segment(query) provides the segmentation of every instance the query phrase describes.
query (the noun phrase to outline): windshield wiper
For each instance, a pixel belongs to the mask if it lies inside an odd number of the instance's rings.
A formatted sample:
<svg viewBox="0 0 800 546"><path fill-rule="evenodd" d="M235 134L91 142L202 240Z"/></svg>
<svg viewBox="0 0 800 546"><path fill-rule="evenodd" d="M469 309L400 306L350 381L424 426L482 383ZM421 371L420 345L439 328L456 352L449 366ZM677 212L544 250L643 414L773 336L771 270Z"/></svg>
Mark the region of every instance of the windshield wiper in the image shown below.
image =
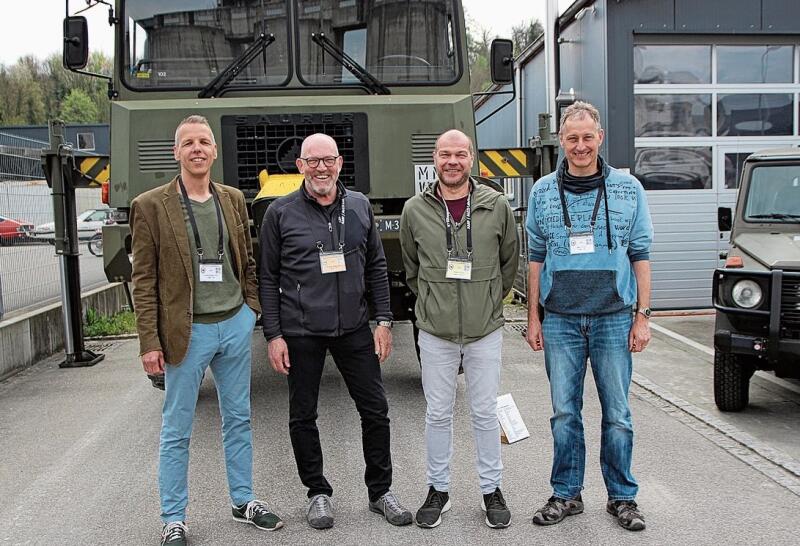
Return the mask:
<svg viewBox="0 0 800 546"><path fill-rule="evenodd" d="M198 93L198 98L206 98L217 97L232 80L275 40L274 35L261 33L257 39L244 51L238 56L219 74Z"/></svg>
<svg viewBox="0 0 800 546"><path fill-rule="evenodd" d="M800 214L774 213L769 213L765 214L761 214L751 215L747 218L756 219L795 219L800 218Z"/></svg>
<svg viewBox="0 0 800 546"><path fill-rule="evenodd" d="M391 94L390 89L342 50L334 43L326 37L324 33L311 33L311 39L352 74L374 94L379 95L386 95Z"/></svg>

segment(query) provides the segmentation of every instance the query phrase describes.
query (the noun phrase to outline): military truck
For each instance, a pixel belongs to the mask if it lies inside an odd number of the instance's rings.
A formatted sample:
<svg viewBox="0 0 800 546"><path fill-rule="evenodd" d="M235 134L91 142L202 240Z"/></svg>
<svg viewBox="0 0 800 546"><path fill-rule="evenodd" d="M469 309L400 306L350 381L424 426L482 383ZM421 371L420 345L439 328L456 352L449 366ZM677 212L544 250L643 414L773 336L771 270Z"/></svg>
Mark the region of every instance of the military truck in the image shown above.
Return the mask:
<svg viewBox="0 0 800 546"><path fill-rule="evenodd" d="M406 200L435 178L432 154L437 136L446 129L457 128L474 138L475 132L463 7L460 0L118 0L112 6L102 0L88 0L89 7L106 3L115 37L114 71L109 77L111 145L108 203L114 210L115 224L103 228L105 273L110 281L129 281L131 272L128 214L131 201L140 193L169 181L177 172L172 150L175 126L187 115L200 114L209 119L221 152L211 171L213 179L241 189L251 206L257 196L259 206L251 208L256 230L269 201L300 187L295 164L303 137L324 131L335 139L345 163L339 178L348 187L369 195L387 256L392 292L392 306L396 319L408 319L414 302L405 284L399 242L399 217ZM64 65L75 71L84 72L88 54L86 18L72 13L66 0ZM513 73L513 47L510 40L494 41L490 62L495 83L511 83Z"/></svg>
<svg viewBox="0 0 800 546"><path fill-rule="evenodd" d="M713 282L713 304L716 309L714 371L714 396L717 407L723 411L740 411L748 405L750 379L756 370L770 370L780 377L800 377L800 148L760 151L749 156L744 163L735 216L729 207L718 209L719 231L730 231L730 247L724 267L715 270Z"/></svg>

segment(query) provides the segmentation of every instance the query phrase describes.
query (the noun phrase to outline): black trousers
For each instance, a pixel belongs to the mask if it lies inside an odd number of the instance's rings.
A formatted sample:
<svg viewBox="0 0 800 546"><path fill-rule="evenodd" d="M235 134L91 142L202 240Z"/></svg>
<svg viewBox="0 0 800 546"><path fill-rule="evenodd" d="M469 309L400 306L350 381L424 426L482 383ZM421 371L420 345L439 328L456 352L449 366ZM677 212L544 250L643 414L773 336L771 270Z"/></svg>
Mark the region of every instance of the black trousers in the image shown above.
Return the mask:
<svg viewBox="0 0 800 546"><path fill-rule="evenodd" d="M305 336L285 336L291 365L288 381L289 390L290 436L299 475L303 484L308 488L308 498L318 494L332 495L333 490L323 473L323 457L316 420L320 382L327 350L329 350L361 417L363 455L366 466L364 477L370 501L375 501L390 489L392 477L388 407L379 362L374 350L374 343L370 327L366 324L354 332L337 337Z"/></svg>

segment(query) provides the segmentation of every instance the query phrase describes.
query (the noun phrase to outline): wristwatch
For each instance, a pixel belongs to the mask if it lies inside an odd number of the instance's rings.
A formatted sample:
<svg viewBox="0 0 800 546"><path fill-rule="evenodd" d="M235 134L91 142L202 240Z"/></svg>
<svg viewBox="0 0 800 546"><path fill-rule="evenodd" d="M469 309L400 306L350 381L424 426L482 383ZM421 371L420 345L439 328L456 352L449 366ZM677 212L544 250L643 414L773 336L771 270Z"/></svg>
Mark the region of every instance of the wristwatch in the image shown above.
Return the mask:
<svg viewBox="0 0 800 546"><path fill-rule="evenodd" d="M390 320L378 320L377 323L378 326L383 326L389 328L391 331L393 324L394 323Z"/></svg>
<svg viewBox="0 0 800 546"><path fill-rule="evenodd" d="M645 308L639 308L638 307L637 312L642 314L643 315L648 319L650 318L652 314L652 310L648 307L643 307Z"/></svg>

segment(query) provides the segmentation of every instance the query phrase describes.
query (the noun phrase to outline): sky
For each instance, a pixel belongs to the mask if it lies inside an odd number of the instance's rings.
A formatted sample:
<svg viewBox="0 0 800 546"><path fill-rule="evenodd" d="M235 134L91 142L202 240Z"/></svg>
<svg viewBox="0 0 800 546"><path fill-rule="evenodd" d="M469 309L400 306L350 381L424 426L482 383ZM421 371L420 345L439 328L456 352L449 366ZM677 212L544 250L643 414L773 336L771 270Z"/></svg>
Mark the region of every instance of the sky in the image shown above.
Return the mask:
<svg viewBox="0 0 800 546"><path fill-rule="evenodd" d="M13 65L19 57L29 54L42 59L53 53L60 53L62 49L62 22L65 15L65 0L6 0L2 2L3 15L0 19L0 64ZM510 37L511 26L537 18L544 21L546 0L463 0L468 17L495 36ZM110 55L113 45L113 35L107 23L108 10L106 6L99 5L81 14L87 17L90 27L89 38L90 50L103 50ZM71 13L86 7L86 0L69 0ZM562 9L570 0L560 0Z"/></svg>

